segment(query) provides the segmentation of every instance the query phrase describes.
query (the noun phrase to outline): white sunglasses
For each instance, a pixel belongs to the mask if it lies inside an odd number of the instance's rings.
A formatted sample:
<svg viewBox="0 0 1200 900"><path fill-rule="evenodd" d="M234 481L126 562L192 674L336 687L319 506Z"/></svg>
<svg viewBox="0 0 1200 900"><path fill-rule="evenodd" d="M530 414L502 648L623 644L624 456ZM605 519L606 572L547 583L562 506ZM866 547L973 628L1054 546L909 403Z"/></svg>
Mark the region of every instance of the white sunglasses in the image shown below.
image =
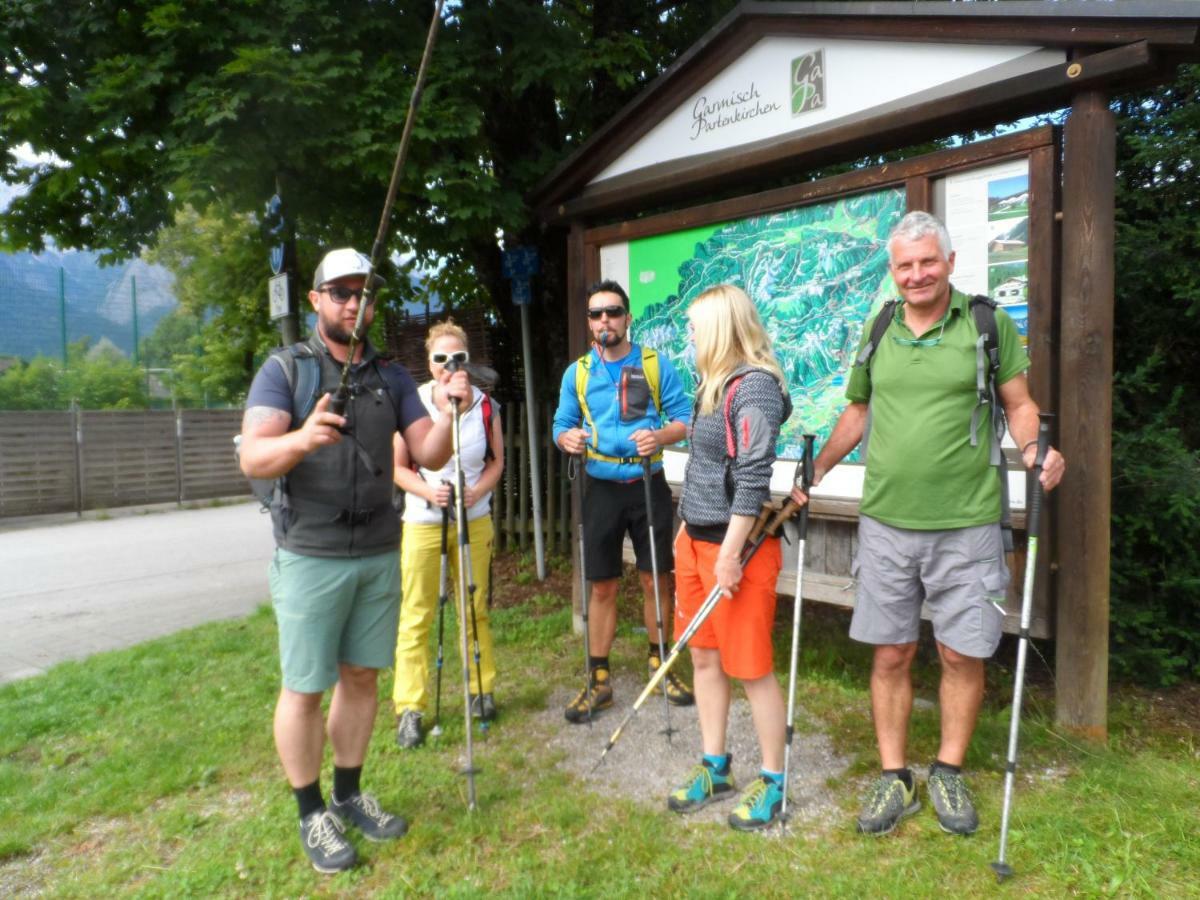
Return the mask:
<svg viewBox="0 0 1200 900"><path fill-rule="evenodd" d="M437 365L445 365L452 360L460 365L469 362L469 352L465 350L449 352L436 351L430 354L429 358L431 363Z"/></svg>

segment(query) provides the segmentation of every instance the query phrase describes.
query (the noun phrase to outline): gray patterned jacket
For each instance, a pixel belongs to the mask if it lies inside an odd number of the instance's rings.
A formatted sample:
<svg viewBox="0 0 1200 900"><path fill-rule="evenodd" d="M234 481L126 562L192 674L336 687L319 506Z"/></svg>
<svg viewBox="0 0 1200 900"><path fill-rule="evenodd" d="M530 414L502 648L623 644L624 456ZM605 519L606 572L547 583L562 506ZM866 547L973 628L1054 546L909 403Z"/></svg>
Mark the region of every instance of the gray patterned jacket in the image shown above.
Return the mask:
<svg viewBox="0 0 1200 900"><path fill-rule="evenodd" d="M726 381L719 404L712 414L702 416L694 409L689 437L689 457L686 467L679 510L680 516L688 525L707 526L727 524L732 514L757 516L764 501L770 500L770 481L781 425L791 415L792 405L788 394L768 371L745 366L735 371ZM730 384L739 377L730 406L730 423L736 447L734 459L728 457L724 404Z"/></svg>

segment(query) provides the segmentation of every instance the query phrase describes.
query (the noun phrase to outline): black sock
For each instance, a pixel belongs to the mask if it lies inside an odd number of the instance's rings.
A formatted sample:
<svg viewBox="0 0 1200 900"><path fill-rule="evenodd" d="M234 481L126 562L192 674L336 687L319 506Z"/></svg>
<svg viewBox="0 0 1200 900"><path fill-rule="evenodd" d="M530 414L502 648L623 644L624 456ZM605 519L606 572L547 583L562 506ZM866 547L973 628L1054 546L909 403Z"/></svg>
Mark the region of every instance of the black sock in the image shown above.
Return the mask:
<svg viewBox="0 0 1200 900"><path fill-rule="evenodd" d="M608 656L599 657L589 656L589 673L598 669L610 670L609 660Z"/></svg>
<svg viewBox="0 0 1200 900"><path fill-rule="evenodd" d="M660 657L659 648L657 642L651 642L649 645L649 656L654 657Z"/></svg>
<svg viewBox="0 0 1200 900"><path fill-rule="evenodd" d="M907 789L912 790L914 785L914 779L911 770L906 767L898 769L883 770L884 775L892 774L901 780Z"/></svg>
<svg viewBox="0 0 1200 900"><path fill-rule="evenodd" d="M930 775L934 774L936 771L941 770L951 774L961 774L961 767L948 764L936 758L934 762L930 767Z"/></svg>
<svg viewBox="0 0 1200 900"><path fill-rule="evenodd" d="M334 778L333 795L339 802L344 802L360 792L360 782L362 766L350 768L342 768L334 765Z"/></svg>
<svg viewBox="0 0 1200 900"><path fill-rule="evenodd" d="M293 786L292 790L298 804L299 815L302 820L313 812L324 810L326 806L320 790L320 783L319 779L310 784L299 788Z"/></svg>

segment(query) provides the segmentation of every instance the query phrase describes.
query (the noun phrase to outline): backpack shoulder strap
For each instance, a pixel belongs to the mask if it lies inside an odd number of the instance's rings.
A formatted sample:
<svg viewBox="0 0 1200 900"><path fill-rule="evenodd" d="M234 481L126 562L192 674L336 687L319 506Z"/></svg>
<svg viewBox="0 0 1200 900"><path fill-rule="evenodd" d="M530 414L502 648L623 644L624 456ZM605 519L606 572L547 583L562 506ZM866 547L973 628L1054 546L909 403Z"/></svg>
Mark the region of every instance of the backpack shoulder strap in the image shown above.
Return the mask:
<svg viewBox="0 0 1200 900"><path fill-rule="evenodd" d="M491 442L492 434L492 425L494 417L494 407L492 399L488 393L483 392L480 403L485 439L485 448L484 457L485 463L495 458L495 454L492 448Z"/></svg>
<svg viewBox="0 0 1200 900"><path fill-rule="evenodd" d="M725 431L727 460L735 459L737 446L731 414L732 401L744 376L737 376L730 381L727 388L723 404L723 416Z"/></svg>
<svg viewBox="0 0 1200 900"><path fill-rule="evenodd" d="M320 363L310 347L305 342L299 342L274 352L272 356L281 367L292 393L292 429L298 429L311 412L316 403L320 377Z"/></svg>
<svg viewBox="0 0 1200 900"><path fill-rule="evenodd" d="M860 367L868 364L882 340L894 317L894 311L899 301L893 299L886 302L872 322L868 340L854 361L853 367Z"/></svg>
<svg viewBox="0 0 1200 900"><path fill-rule="evenodd" d="M661 386L661 373L659 355L654 349L642 346L642 366L659 419L662 420Z"/></svg>
<svg viewBox="0 0 1200 900"><path fill-rule="evenodd" d="M577 360L575 372L575 388L582 415L591 436L592 447L598 446L598 435L586 398L588 382L592 363L592 355L590 351Z"/></svg>
<svg viewBox="0 0 1200 900"><path fill-rule="evenodd" d="M996 320L996 302L983 295L975 295L970 300L968 305L978 333L976 344L976 374L977 404L972 413L970 432L971 447L978 445L978 431L985 410L991 410L990 464L996 467L1000 481L1001 527L1005 551L1011 552L1014 546L1013 541L1007 467L1001 444L1007 428L1005 413L998 394L997 379L1000 366L999 332Z"/></svg>

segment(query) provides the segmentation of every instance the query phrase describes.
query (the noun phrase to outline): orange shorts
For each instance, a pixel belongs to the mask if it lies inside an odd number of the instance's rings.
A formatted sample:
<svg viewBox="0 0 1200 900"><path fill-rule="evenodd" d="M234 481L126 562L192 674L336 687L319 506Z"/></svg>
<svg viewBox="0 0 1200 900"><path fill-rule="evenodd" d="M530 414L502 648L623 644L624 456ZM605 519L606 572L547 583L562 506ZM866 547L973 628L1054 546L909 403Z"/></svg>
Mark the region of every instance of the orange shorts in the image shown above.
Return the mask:
<svg viewBox="0 0 1200 900"><path fill-rule="evenodd" d="M776 583L782 564L780 541L776 538L767 538L744 570L740 585L734 596L722 598L688 644L692 647L719 650L722 669L726 675L749 682L773 672L773 651L771 635L776 609ZM677 641L715 585L714 568L720 544L694 540L681 528L675 543L675 572L676 594L674 636Z"/></svg>

